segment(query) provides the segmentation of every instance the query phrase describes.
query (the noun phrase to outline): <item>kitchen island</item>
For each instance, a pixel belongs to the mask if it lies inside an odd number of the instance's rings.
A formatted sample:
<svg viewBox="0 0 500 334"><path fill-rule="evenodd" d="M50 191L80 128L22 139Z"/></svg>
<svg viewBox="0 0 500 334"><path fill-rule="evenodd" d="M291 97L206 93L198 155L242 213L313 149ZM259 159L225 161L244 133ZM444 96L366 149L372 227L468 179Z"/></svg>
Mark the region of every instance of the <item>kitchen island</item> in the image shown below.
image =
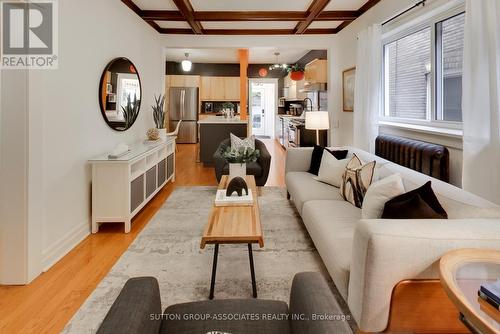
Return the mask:
<svg viewBox="0 0 500 334"><path fill-rule="evenodd" d="M213 155L216 151L220 143L225 139L229 138L231 133L239 137L247 137L248 129L248 120L241 120L238 116L233 118L226 118L223 116L210 116L198 121L200 134L200 138L199 142L200 146L200 161L205 165L213 165Z"/></svg>

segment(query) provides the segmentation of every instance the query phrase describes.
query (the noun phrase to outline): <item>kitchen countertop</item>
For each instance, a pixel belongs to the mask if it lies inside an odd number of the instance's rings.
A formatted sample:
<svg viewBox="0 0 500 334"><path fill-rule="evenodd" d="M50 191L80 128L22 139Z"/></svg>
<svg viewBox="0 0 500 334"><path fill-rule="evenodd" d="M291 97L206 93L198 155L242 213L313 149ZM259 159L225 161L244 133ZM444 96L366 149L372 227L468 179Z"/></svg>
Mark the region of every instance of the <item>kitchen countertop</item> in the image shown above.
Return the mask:
<svg viewBox="0 0 500 334"><path fill-rule="evenodd" d="M241 120L240 117L228 118L226 118L222 116L210 116L206 118L198 121L198 124L248 124L248 120Z"/></svg>

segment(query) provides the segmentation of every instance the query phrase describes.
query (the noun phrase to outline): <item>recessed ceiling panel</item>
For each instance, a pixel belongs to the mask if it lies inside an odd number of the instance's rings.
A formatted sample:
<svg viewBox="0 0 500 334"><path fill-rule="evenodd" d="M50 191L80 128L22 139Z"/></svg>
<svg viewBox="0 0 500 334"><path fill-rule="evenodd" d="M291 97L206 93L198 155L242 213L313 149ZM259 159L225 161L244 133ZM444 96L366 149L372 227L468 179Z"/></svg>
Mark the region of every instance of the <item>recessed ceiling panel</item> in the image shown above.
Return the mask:
<svg viewBox="0 0 500 334"><path fill-rule="evenodd" d="M338 27L344 21L315 21L310 24L309 28L316 29L322 29L320 28L328 29L332 29Z"/></svg>
<svg viewBox="0 0 500 334"><path fill-rule="evenodd" d="M191 3L195 11L284 11L282 10L291 11L306 11L311 3L311 0L191 0Z"/></svg>
<svg viewBox="0 0 500 334"><path fill-rule="evenodd" d="M238 63L237 49L233 48L198 48L194 49L186 48L167 48L165 52L167 62L168 61L172 61L179 62L185 59L185 52L189 53L189 58L192 62L199 63Z"/></svg>
<svg viewBox="0 0 500 334"><path fill-rule="evenodd" d="M190 25L187 22L183 21L155 21L161 28L165 28L184 29L191 29Z"/></svg>
<svg viewBox="0 0 500 334"><path fill-rule="evenodd" d="M133 0L134 3L142 10L178 10L172 0Z"/></svg>
<svg viewBox="0 0 500 334"><path fill-rule="evenodd" d="M365 4L367 0L332 0L325 8L324 10L328 11L333 10L357 10Z"/></svg>
<svg viewBox="0 0 500 334"><path fill-rule="evenodd" d="M196 63L238 63L237 48L167 48L165 52L166 60L171 61L179 62L185 59L185 52L189 53L189 59ZM271 47L249 48L249 64L267 64L276 62L275 52L281 52L277 60L281 63L293 64L311 50L298 48L289 48L279 49Z"/></svg>
<svg viewBox="0 0 500 334"><path fill-rule="evenodd" d="M270 21L255 21L221 22L216 22L209 21L201 23L205 29L292 29L296 26L297 22L293 22L283 21L280 22L276 21L268 22Z"/></svg>
<svg viewBox="0 0 500 334"><path fill-rule="evenodd" d="M280 53L278 60L281 63L293 64L301 58L311 50L299 48L287 48L281 49L265 47L260 48L256 47L257 48L249 48L249 62L252 64L261 64L276 63L276 56L274 55L275 51Z"/></svg>

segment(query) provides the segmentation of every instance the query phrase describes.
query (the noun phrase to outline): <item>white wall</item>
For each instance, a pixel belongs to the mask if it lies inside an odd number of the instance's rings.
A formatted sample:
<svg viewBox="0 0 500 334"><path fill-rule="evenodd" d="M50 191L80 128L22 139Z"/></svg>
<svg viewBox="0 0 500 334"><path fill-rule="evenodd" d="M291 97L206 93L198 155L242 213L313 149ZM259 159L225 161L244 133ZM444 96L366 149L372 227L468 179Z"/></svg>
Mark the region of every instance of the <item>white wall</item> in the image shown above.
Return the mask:
<svg viewBox="0 0 500 334"><path fill-rule="evenodd" d="M381 23L398 13L414 5L416 1L412 0L383 0L340 32L334 36L332 50L330 65L330 87L329 91L330 97L329 101L333 101L333 106L330 108L334 126L338 121L339 127L332 129L330 141L334 145L352 145L354 133L353 132L353 113L343 112L342 107L342 71L350 68L356 66L357 52L357 35L369 26L375 23ZM380 133L392 134L409 138L437 143L447 146L450 152L450 179L451 183L461 186L462 160L462 148L461 138L440 136L386 127L380 128ZM446 0L429 0L427 6L441 2L446 2Z"/></svg>
<svg viewBox="0 0 500 334"><path fill-rule="evenodd" d="M24 214L28 215L28 225L40 233L26 233L23 237L27 239L27 248L41 255L37 263L30 263L32 268L37 268L34 272L17 277L18 283L27 283L40 272L40 268L47 269L90 233L90 203L91 175L87 159L110 150L120 142L131 143L143 139L147 129L154 126L150 109L154 94L163 93L164 63L160 35L120 1L84 0L59 0L59 70L30 70L28 81L29 128L29 170L25 176L30 193L24 197L26 208ZM99 108L98 93L100 76L107 63L115 57L128 57L136 66L141 77L143 102L137 122L127 132L117 132L109 128L103 119ZM10 91L2 86L2 108L4 99L13 98L5 94ZM0 273L8 271L7 263L0 261ZM21 240L21 234L15 238Z"/></svg>
<svg viewBox="0 0 500 334"><path fill-rule="evenodd" d="M154 126L150 109L154 94L163 92L164 63L162 49L159 43L159 34L146 24L134 13L120 1L85 0L59 1L59 46L59 71L37 71L30 78L30 107L43 116L40 126L43 139L41 161L35 162L41 169L43 174L41 215L43 228L42 250L44 267L49 266L89 232L90 212L90 169L86 160L93 156L110 150L121 141L130 143L144 138L147 129ZM137 67L142 86L142 103L139 118L130 130L123 132L115 132L105 123L100 112L98 97L99 80L105 66L112 58L121 56L129 58Z"/></svg>
<svg viewBox="0 0 500 334"><path fill-rule="evenodd" d="M27 233L27 198L28 188L27 181L28 161L27 157L28 153L28 106L27 101L28 79L28 71L22 70L17 71L7 70L1 70L0 139L0 267L0 283L9 284L17 283L19 277L23 278L27 276L27 265L28 253L26 237Z"/></svg>

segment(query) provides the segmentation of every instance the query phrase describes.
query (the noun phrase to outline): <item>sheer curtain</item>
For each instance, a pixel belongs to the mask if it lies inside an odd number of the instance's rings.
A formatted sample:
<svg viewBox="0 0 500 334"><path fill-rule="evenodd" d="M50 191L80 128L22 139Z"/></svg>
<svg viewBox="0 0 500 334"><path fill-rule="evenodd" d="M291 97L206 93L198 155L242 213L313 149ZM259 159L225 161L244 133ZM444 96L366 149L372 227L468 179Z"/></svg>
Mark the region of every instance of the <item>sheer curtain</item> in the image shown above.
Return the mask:
<svg viewBox="0 0 500 334"><path fill-rule="evenodd" d="M500 203L500 66L500 0L466 0L466 9L465 41L464 58L463 91L463 170L463 188L496 203Z"/></svg>
<svg viewBox="0 0 500 334"><path fill-rule="evenodd" d="M354 113L354 123L353 142L354 146L370 152L374 153L375 143L375 139L378 133L378 118L380 110L381 100L381 73L382 55L381 24L376 24L363 31L358 35L355 90Z"/></svg>

